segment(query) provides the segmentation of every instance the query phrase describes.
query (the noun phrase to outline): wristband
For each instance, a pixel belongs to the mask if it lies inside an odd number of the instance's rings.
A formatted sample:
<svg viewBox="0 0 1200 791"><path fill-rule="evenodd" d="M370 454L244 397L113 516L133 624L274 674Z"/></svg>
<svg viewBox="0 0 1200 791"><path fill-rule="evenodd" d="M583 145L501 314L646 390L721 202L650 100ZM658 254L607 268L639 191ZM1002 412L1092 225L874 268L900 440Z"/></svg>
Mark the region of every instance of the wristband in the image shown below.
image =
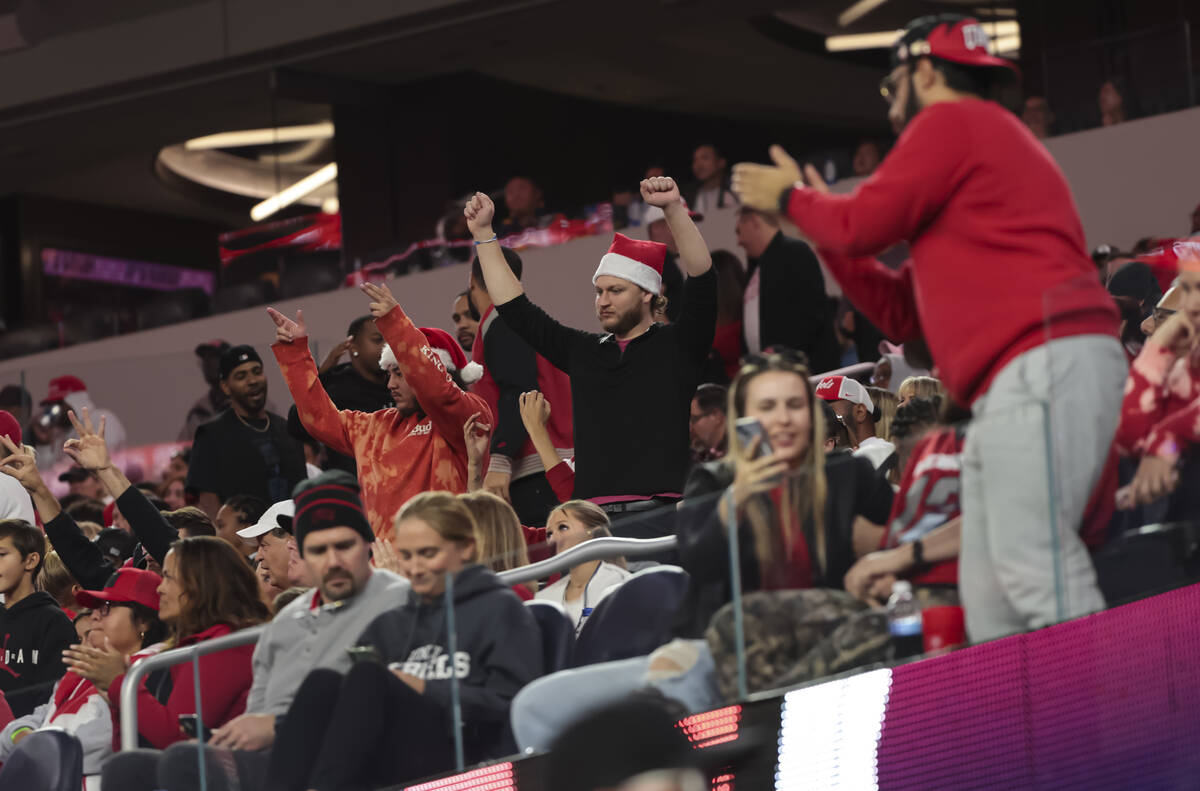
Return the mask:
<svg viewBox="0 0 1200 791"><path fill-rule="evenodd" d="M494 233L492 237L486 240L480 241L477 240L473 242L474 246L478 246L492 242L498 241L498 236Z"/></svg>
<svg viewBox="0 0 1200 791"><path fill-rule="evenodd" d="M778 206L780 213L786 217L788 212L788 208L792 194L796 187L790 185L781 192L779 199Z"/></svg>
<svg viewBox="0 0 1200 791"><path fill-rule="evenodd" d="M926 564L924 557L922 540L917 539L911 543L914 566L918 568L925 566Z"/></svg>
<svg viewBox="0 0 1200 791"><path fill-rule="evenodd" d="M15 745L16 741L16 737L21 734L26 732L30 732L35 729L30 726L23 726L14 730L10 737L10 738Z"/></svg>

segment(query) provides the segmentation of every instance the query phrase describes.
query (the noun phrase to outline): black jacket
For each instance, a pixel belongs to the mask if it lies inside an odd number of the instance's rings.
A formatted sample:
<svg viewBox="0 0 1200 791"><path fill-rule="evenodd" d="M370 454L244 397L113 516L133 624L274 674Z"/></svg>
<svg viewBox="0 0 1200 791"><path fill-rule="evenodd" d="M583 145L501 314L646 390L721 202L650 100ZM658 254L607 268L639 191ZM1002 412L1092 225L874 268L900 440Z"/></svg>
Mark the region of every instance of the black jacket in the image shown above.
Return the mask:
<svg viewBox="0 0 1200 791"><path fill-rule="evenodd" d="M718 512L720 495L734 480L732 463L719 460L696 467L689 478L685 491L684 506L678 517L678 549L682 566L689 572L691 588L676 621L676 632L680 636L701 638L713 614L731 599L727 532ZM824 527L826 534L827 562L824 574L817 567L814 552L812 573L814 587L842 589L844 576L855 560L852 545L852 529L855 516L861 516L878 525L885 525L892 505L893 490L867 460L846 455L828 458L825 467L827 486ZM760 571L753 535L748 523L743 522L739 531L739 554L743 591L750 592L760 588ZM810 547L814 545L815 535L812 520L806 519L803 526L804 536Z"/></svg>
<svg viewBox="0 0 1200 791"><path fill-rule="evenodd" d="M386 385L367 380L355 370L351 364L346 363L334 367L319 378L332 403L340 410L349 410L370 413L391 406L393 401ZM287 430L289 435L302 443L314 441L300 421L297 408L294 404L289 409L287 417ZM327 447L327 469L340 469L357 476L356 460Z"/></svg>
<svg viewBox="0 0 1200 791"><path fill-rule="evenodd" d="M405 605L379 615L365 630L358 643L376 647L385 663L397 663L400 670L425 680L425 696L449 711L452 673L460 679L460 701L464 726L464 749L469 763L497 757L516 751L509 725L509 709L512 699L522 687L542 674L541 633L535 621L516 595L494 573L482 566L474 565L461 570L454 581L457 652L453 658L448 655L447 616L443 596L428 603L413 595Z"/></svg>
<svg viewBox="0 0 1200 791"><path fill-rule="evenodd" d="M62 660L62 651L79 640L71 621L51 596L44 592L36 592L0 612L0 632L2 643L0 662L0 689L5 695L14 713L19 716L29 712L48 697L50 686L64 675L65 669ZM18 691L27 689L32 699L27 701Z"/></svg>
<svg viewBox="0 0 1200 791"><path fill-rule="evenodd" d="M583 498L620 495L649 495L681 491L689 461L689 424L690 404L712 345L716 316L716 275L711 269L703 275L688 279L684 285L679 322L669 325L653 324L644 334L630 341L623 354L615 338L566 327L554 320L523 295L496 308L504 322L552 364L570 375L573 404L576 459L575 497Z"/></svg>
<svg viewBox="0 0 1200 791"><path fill-rule="evenodd" d="M199 492L214 492L222 502L237 494L253 495L269 504L288 499L295 485L306 478L305 458L301 444L287 433L285 418L268 412L269 424L267 431L259 433L243 424L231 407L217 417L197 428L186 485Z"/></svg>
<svg viewBox="0 0 1200 791"><path fill-rule="evenodd" d="M760 257L749 261L748 278L759 272L759 328L761 347L781 346L802 351L807 355L813 374L836 369L840 362L840 353L833 325L834 311L826 294L824 278L816 255L806 243L778 232Z"/></svg>
<svg viewBox="0 0 1200 791"><path fill-rule="evenodd" d="M74 579L86 590L98 590L103 588L115 569L104 554L83 533L70 515L64 511L44 525L45 533ZM161 565L172 542L178 538L178 534L140 489L131 485L116 501L116 505L129 523L134 535L149 555Z"/></svg>

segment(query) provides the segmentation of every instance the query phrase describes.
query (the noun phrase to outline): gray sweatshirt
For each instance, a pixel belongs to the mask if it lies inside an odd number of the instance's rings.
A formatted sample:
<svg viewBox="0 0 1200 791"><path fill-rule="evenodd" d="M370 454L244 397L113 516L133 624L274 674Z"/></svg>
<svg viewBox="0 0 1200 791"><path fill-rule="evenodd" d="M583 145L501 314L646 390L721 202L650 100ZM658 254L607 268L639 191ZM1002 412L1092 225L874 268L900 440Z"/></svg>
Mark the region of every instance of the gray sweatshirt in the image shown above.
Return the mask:
<svg viewBox="0 0 1200 791"><path fill-rule="evenodd" d="M407 602L410 592L408 580L388 571L375 569L362 592L352 599L314 607L317 590L302 595L285 607L266 627L256 646L253 657L253 681L246 708L247 713L263 713L281 716L286 713L301 683L310 671L317 668L328 668L345 673L352 663L346 649L356 644L367 626L381 613L401 606Z"/></svg>

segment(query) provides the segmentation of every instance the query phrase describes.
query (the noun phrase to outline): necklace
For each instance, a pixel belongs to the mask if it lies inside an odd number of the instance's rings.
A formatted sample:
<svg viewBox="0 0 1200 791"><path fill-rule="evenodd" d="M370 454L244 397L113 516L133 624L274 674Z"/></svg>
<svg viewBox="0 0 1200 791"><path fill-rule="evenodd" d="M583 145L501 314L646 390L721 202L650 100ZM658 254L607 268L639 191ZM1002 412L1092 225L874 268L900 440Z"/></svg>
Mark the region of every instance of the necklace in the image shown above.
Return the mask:
<svg viewBox="0 0 1200 791"><path fill-rule="evenodd" d="M235 417L244 425L248 428L258 433L264 433L270 429L270 418L266 417L266 425L262 428L257 428L249 422L234 410Z"/></svg>

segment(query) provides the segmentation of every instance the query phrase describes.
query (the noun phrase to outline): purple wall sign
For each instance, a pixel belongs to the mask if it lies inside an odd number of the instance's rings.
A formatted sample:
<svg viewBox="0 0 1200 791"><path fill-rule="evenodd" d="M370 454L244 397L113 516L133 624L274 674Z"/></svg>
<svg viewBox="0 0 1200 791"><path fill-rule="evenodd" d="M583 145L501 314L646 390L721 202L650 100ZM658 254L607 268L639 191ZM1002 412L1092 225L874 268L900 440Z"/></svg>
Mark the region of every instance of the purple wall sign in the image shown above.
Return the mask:
<svg viewBox="0 0 1200 791"><path fill-rule="evenodd" d="M196 288L211 296L215 287L215 273L157 263L105 257L84 253L48 248L42 248L41 255L44 273L48 275L162 291Z"/></svg>

